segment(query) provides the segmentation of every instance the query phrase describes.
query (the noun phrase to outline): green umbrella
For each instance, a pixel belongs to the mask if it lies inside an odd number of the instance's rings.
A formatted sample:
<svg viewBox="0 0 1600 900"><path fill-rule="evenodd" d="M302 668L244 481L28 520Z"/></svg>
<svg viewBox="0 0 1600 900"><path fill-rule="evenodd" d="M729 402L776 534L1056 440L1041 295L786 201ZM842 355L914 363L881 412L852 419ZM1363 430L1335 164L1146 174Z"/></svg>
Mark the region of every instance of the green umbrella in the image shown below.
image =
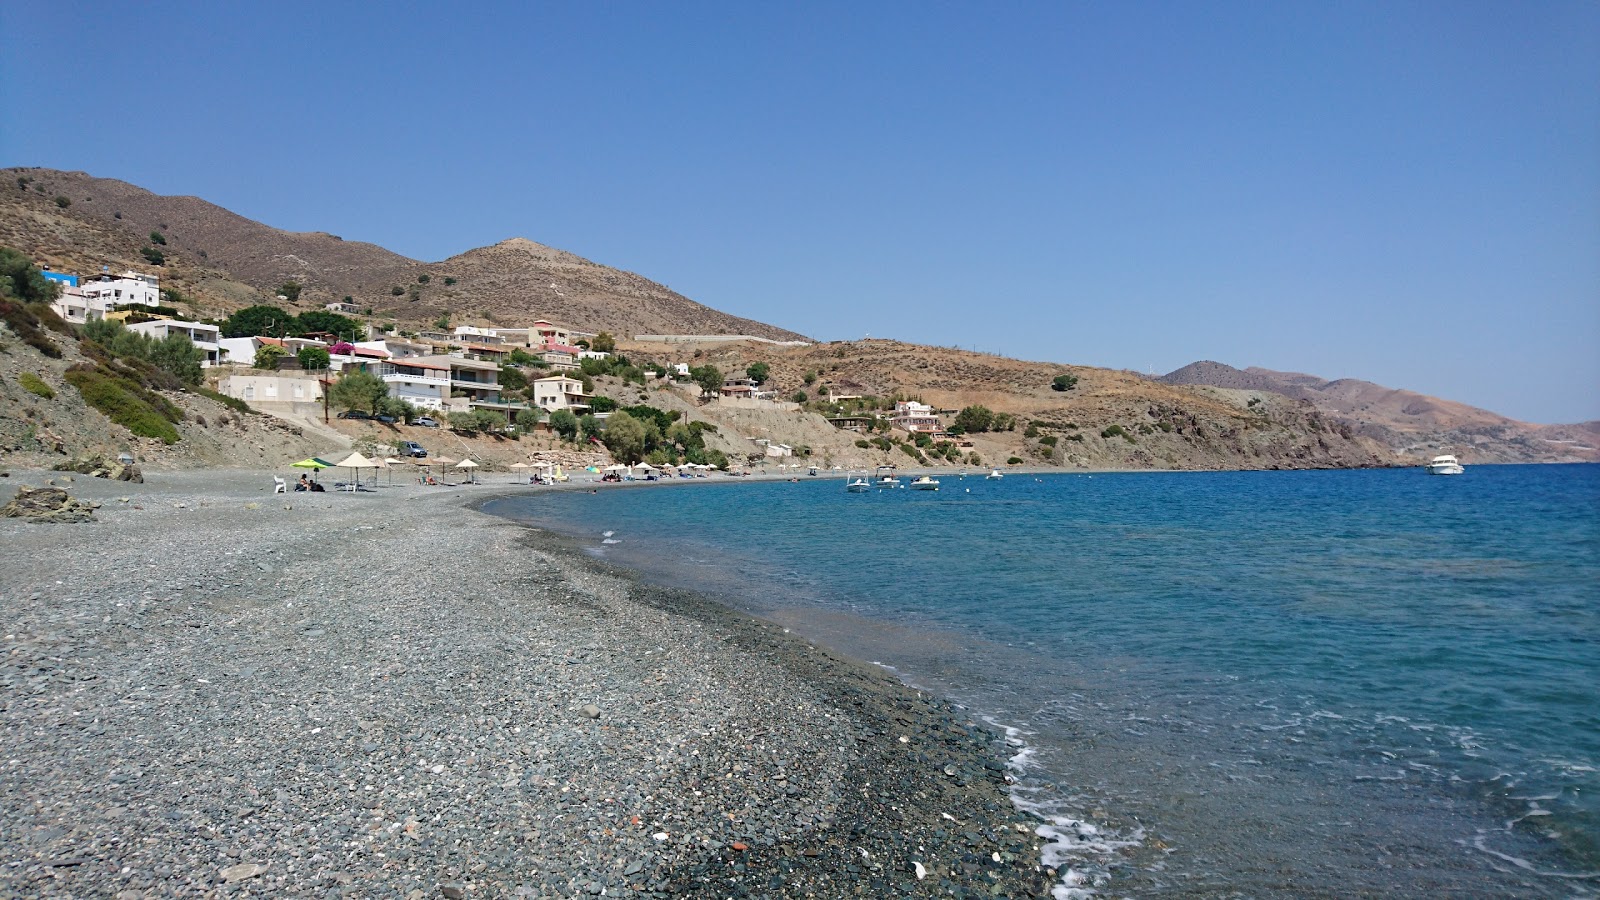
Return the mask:
<svg viewBox="0 0 1600 900"><path fill-rule="evenodd" d="M291 464L291 467L306 468L320 471L322 468L331 468L333 464L316 457L312 457Z"/></svg>

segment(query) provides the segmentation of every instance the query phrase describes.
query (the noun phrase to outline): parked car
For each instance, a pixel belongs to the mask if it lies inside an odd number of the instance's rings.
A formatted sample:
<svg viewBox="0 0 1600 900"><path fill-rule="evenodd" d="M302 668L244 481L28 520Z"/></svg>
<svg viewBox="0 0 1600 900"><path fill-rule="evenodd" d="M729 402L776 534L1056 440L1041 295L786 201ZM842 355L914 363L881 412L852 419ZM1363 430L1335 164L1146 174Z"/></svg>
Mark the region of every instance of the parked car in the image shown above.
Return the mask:
<svg viewBox="0 0 1600 900"><path fill-rule="evenodd" d="M426 457L429 453L424 448L414 441L401 441L397 448L400 455L409 457L422 458Z"/></svg>
<svg viewBox="0 0 1600 900"><path fill-rule="evenodd" d="M415 419L411 424L423 427L434 428L439 427L439 423L431 417L425 416Z"/></svg>
<svg viewBox="0 0 1600 900"><path fill-rule="evenodd" d="M378 414L375 418L378 422L386 424L394 424L398 421L395 416L384 414Z"/></svg>
<svg viewBox="0 0 1600 900"><path fill-rule="evenodd" d="M373 418L370 414L360 410L347 410L342 412L338 413L337 418L343 419L360 420L369 420Z"/></svg>

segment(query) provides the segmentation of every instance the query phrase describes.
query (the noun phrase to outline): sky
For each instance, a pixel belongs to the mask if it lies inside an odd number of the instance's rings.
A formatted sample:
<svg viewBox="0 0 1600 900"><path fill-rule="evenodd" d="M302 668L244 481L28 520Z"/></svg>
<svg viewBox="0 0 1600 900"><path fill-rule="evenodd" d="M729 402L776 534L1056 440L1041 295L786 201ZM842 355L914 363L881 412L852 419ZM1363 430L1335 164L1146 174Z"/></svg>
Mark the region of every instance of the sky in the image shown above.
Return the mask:
<svg viewBox="0 0 1600 900"><path fill-rule="evenodd" d="M280 229L327 231L430 262L518 235L646 276L708 306L829 340L871 335L1037 360L1163 373L1200 359L1378 381L1544 423L1600 419L1600 4L1589 0L1517 2L987 2L264 4L8 0L0 5L0 166L41 166L121 179L163 194L193 194Z"/></svg>

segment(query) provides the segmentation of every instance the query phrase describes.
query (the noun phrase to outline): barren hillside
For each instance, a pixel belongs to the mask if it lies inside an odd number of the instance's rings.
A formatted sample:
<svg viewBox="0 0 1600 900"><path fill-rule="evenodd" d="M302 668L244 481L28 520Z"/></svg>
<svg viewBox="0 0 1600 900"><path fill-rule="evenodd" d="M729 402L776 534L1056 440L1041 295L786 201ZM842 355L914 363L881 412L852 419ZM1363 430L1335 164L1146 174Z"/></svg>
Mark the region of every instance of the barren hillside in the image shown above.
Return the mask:
<svg viewBox="0 0 1600 900"><path fill-rule="evenodd" d="M138 255L153 231L161 234L168 261L162 276L218 312L272 299L281 284L292 279L304 287L299 307L312 308L348 296L377 319L414 327L448 316L454 323L519 325L542 317L588 331L607 330L617 334L662 333L746 334L782 340L804 339L795 332L710 309L653 281L518 237L434 263L413 260L377 246L321 232L293 233L250 220L199 198L162 196L122 181L48 169L6 169L0 185L0 241L63 269L95 273L102 265L148 267ZM70 202L58 207L57 196Z"/></svg>
<svg viewBox="0 0 1600 900"><path fill-rule="evenodd" d="M1597 429L1584 425L1541 426L1525 423L1461 403L1354 379L1327 380L1318 376L1253 367L1242 370L1216 362L1202 361L1184 367L1155 380L1170 385L1202 385L1228 389L1272 393L1310 404L1325 415L1399 453L1421 458L1437 452L1454 452L1470 462L1600 461L1600 441L1595 440Z"/></svg>

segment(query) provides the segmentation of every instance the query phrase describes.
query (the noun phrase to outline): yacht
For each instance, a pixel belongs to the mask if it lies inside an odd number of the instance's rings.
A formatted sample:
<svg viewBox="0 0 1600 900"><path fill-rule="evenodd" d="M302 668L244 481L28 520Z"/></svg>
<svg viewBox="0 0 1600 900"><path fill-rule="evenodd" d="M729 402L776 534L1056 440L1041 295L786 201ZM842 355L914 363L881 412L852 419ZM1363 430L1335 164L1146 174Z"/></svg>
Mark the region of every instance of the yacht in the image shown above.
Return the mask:
<svg viewBox="0 0 1600 900"><path fill-rule="evenodd" d="M937 491L940 485L939 481L927 475L922 475L915 479L910 483L909 487L916 490L930 490Z"/></svg>
<svg viewBox="0 0 1600 900"><path fill-rule="evenodd" d="M1436 475L1462 475L1465 469L1454 455L1441 455L1433 458L1426 466L1428 473Z"/></svg>

